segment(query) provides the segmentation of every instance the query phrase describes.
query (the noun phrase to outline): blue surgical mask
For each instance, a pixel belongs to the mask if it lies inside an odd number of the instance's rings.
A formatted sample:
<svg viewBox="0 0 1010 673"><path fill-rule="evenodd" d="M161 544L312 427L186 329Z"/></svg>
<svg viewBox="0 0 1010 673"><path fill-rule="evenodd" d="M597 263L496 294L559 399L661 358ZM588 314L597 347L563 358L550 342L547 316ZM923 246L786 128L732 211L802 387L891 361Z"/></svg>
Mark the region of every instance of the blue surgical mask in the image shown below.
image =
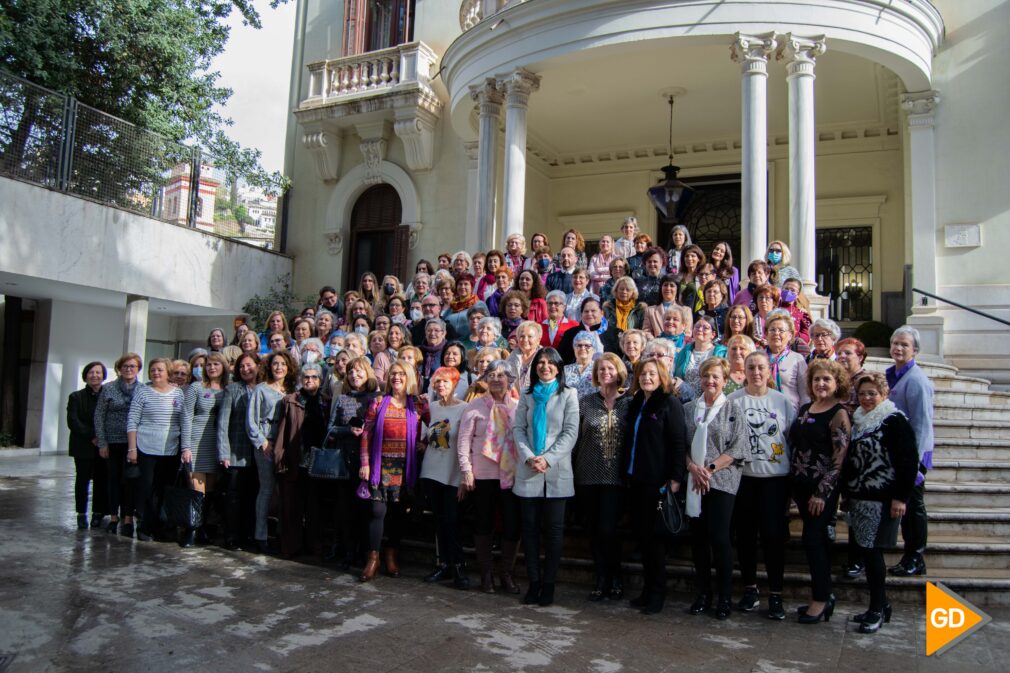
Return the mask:
<svg viewBox="0 0 1010 673"><path fill-rule="evenodd" d="M783 255L781 251L769 251L768 256L768 260L771 264L776 265L782 261Z"/></svg>
<svg viewBox="0 0 1010 673"><path fill-rule="evenodd" d="M202 380L203 368L199 366L192 368L192 375L195 380Z"/></svg>
<svg viewBox="0 0 1010 673"><path fill-rule="evenodd" d="M542 258L538 260L538 267L542 270L547 270L551 264L551 260L547 258Z"/></svg>
<svg viewBox="0 0 1010 673"><path fill-rule="evenodd" d="M357 326L359 327L355 327L354 331L357 333L367 335L369 332L369 328L366 326Z"/></svg>

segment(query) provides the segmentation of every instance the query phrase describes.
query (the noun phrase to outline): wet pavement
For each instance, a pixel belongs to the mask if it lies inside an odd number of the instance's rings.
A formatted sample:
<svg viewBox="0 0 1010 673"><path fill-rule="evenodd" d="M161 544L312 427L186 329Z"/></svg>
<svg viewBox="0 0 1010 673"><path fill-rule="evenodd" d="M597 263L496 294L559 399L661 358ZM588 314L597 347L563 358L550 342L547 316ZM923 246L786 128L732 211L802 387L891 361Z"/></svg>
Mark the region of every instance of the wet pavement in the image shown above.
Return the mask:
<svg viewBox="0 0 1010 673"><path fill-rule="evenodd" d="M649 671L792 672L1005 671L1010 653L1010 609L992 607L993 622L941 657L924 657L925 617L923 605L895 605L894 620L875 635L860 635L845 619L865 607L841 602L831 622L811 626L766 620L757 613L736 613L727 622L684 614L690 596L672 595L663 614L645 617L618 602L588 603L586 586L560 585L554 607L521 607L515 597L465 592L421 583L425 568L408 566L400 579L381 578L364 586L334 567L304 564L212 547L182 549L174 544L129 540L102 532L77 532L72 508L72 463L66 458L0 458L0 671L197 671L440 671L581 671L605 673Z"/></svg>

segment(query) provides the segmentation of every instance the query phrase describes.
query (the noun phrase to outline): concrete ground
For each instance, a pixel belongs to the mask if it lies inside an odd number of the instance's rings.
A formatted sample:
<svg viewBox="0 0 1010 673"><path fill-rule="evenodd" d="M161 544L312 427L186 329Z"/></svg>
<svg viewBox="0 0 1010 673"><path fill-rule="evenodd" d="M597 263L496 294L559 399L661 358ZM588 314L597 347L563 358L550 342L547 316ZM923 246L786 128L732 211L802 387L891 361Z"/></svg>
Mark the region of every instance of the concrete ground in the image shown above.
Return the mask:
<svg viewBox="0 0 1010 673"><path fill-rule="evenodd" d="M89 671L368 671L579 671L596 672L685 670L785 672L1005 671L1010 657L1010 609L992 608L993 622L941 657L924 657L925 617L923 605L896 605L894 620L875 635L860 635L846 619L864 606L839 603L833 621L805 627L793 621L771 622L756 614L735 614L726 622L684 613L690 596L673 595L664 614L646 617L617 602L586 602L586 586L561 585L553 608L523 607L513 596L487 595L422 584L423 567L406 568L402 579L381 578L364 586L335 568L290 562L212 547L181 549L177 545L124 539L101 532L76 531L72 498L72 463L66 458L0 458L0 672Z"/></svg>

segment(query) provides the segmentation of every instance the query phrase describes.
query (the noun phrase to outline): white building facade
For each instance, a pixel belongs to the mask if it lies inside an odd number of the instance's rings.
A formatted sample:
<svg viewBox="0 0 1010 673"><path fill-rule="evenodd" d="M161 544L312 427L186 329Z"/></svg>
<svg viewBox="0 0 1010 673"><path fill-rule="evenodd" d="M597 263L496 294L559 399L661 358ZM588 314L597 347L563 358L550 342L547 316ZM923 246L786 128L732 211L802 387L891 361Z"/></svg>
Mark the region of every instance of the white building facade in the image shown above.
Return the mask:
<svg viewBox="0 0 1010 673"><path fill-rule="evenodd" d="M672 147L680 178L696 189L694 201L680 217L707 251L716 240L730 240L739 267L760 256L769 240L786 241L809 288L825 296L823 310L849 328L868 320L916 324L924 334L923 352L1002 381L1010 380L1010 345L1005 326L915 293L912 287L1010 318L1010 273L999 258L1010 243L1010 195L996 183L1010 168L1005 122L1010 75L1003 48L1010 36L1010 1L807 0L803 2L683 0L389 0L368 3L299 0L285 170L296 185L288 198L287 252L295 256L296 290L304 295L324 284L354 285L363 270L410 275L417 260L446 252L500 248L506 234L544 232L555 242L572 226L593 242L634 214L644 232L666 247L672 222L652 208L645 191L659 180L668 154L669 95L674 95Z"/></svg>

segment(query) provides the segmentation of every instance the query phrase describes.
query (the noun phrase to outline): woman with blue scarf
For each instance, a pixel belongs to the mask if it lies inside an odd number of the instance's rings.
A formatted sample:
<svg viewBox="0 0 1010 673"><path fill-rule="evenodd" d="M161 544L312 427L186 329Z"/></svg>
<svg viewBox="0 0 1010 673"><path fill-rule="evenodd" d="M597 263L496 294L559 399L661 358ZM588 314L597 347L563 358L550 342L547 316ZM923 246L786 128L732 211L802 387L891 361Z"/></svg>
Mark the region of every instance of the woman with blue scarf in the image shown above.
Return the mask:
<svg viewBox="0 0 1010 673"><path fill-rule="evenodd" d="M519 497L522 526L522 535L529 584L524 603L546 606L553 604L555 580L561 557L566 499L575 495L571 454L578 436L579 408L576 391L565 386L561 356L552 348L542 348L534 357L529 386L520 396L514 419L514 436L518 457L513 492ZM542 569L540 558L540 535L542 526L546 529L545 556Z"/></svg>

